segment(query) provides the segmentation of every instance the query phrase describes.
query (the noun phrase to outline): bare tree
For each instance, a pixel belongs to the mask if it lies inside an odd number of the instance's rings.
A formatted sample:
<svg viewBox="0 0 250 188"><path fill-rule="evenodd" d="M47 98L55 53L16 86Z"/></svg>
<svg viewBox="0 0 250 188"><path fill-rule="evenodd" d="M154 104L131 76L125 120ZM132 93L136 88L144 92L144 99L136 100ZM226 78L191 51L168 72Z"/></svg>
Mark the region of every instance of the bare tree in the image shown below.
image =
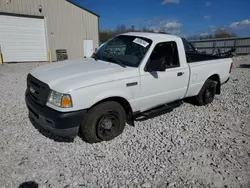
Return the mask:
<svg viewBox="0 0 250 188"><path fill-rule="evenodd" d="M123 24L119 25L118 24L115 30L104 30L100 31L100 42L103 43L105 42L116 35L119 34L123 33L136 31L137 32L147 32L154 33L156 32L152 29L147 28L145 27L141 29L136 29L134 25L133 25L129 28L125 28L127 27ZM161 31L158 32L160 33L166 33L165 30L161 30Z"/></svg>
<svg viewBox="0 0 250 188"><path fill-rule="evenodd" d="M218 29L213 33L215 34L199 35L192 35L187 37L188 40L202 40L207 39L222 38L226 38L237 37L237 35L233 33L231 33L228 31L224 29Z"/></svg>
<svg viewBox="0 0 250 188"><path fill-rule="evenodd" d="M215 31L214 38L227 38L236 37L237 35L233 33L229 33L231 32L224 30L226 29L219 29Z"/></svg>

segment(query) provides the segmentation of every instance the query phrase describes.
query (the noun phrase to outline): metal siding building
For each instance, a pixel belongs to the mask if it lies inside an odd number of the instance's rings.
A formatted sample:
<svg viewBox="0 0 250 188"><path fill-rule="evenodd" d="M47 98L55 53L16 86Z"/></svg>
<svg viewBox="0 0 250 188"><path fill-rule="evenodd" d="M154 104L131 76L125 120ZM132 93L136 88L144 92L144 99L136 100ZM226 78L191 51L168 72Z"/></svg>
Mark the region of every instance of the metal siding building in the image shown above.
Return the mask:
<svg viewBox="0 0 250 188"><path fill-rule="evenodd" d="M212 54L216 49L220 49L224 51L227 51L231 49L231 48L235 48L236 49L235 53L238 55L243 55L250 54L250 37L233 37L235 38L230 38L214 39L210 39L200 40L190 41L194 46L194 47L198 49L198 51L203 52L201 51L206 51L207 54Z"/></svg>
<svg viewBox="0 0 250 188"><path fill-rule="evenodd" d="M68 54L69 59L73 59L77 58L84 57L85 53L84 44L84 40L93 40L93 50L98 47L99 43L99 16L96 14L90 11L78 6L71 2L66 0L0 0L0 16L11 16L37 18L44 19L46 46L47 53L51 49L53 60L56 60L56 49L66 49ZM39 5L42 9L41 13L39 10ZM47 60L49 60L49 55L47 55ZM2 45L2 51L4 51L3 47ZM0 43L1 46L1 40Z"/></svg>

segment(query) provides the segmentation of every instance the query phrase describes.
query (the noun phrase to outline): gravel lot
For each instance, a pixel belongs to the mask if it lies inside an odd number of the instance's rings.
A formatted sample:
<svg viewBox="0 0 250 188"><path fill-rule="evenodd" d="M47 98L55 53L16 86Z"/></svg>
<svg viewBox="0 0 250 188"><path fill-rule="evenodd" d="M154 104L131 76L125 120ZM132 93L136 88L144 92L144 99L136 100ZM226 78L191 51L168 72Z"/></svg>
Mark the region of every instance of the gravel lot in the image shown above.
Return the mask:
<svg viewBox="0 0 250 188"><path fill-rule="evenodd" d="M204 107L199 107L186 103L172 112L143 122L136 122L135 128L127 126L123 134L114 140L97 144L87 144L78 137L73 140L52 139L48 133L41 134L29 121L24 100L24 93L26 86L25 79L28 71L38 65L37 63L29 63L25 64L5 64L0 67L0 176L0 184L2 188L14 188L25 182L32 181L40 186L38 188L105 187L189 187L250 187L250 115L250 69L248 65L243 68L234 68L231 79L222 89L222 95L216 97L215 101L211 105Z"/></svg>

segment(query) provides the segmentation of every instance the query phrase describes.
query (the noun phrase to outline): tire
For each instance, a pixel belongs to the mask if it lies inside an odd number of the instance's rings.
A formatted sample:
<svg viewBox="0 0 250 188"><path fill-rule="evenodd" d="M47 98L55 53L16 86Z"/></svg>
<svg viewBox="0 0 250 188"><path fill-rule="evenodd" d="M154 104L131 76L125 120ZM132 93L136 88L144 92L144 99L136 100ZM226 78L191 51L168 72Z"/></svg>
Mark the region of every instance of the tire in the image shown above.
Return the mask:
<svg viewBox="0 0 250 188"><path fill-rule="evenodd" d="M108 101L99 104L95 106L89 110L80 127L80 133L84 141L88 142L89 143L95 143L103 141L108 141L113 139L122 133L124 129L126 121L126 114L124 108L118 103L114 101Z"/></svg>
<svg viewBox="0 0 250 188"><path fill-rule="evenodd" d="M196 105L200 106L209 104L213 102L216 92L216 82L212 80L208 79L203 86L198 95L193 98L193 103Z"/></svg>

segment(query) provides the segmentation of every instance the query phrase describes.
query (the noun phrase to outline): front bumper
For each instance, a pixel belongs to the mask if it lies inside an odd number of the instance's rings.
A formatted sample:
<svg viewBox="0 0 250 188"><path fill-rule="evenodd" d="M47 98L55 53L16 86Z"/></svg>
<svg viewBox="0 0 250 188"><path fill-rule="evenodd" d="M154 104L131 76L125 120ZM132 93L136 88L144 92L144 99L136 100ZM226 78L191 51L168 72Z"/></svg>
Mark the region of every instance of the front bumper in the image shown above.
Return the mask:
<svg viewBox="0 0 250 188"><path fill-rule="evenodd" d="M80 125L86 114L86 110L83 110L71 112L59 112L52 109L46 106L42 106L34 101L31 96L27 93L26 92L25 97L26 104L29 110L29 118L36 123L45 129L50 131L56 135L62 136L65 137L73 137L77 135L79 130Z"/></svg>

